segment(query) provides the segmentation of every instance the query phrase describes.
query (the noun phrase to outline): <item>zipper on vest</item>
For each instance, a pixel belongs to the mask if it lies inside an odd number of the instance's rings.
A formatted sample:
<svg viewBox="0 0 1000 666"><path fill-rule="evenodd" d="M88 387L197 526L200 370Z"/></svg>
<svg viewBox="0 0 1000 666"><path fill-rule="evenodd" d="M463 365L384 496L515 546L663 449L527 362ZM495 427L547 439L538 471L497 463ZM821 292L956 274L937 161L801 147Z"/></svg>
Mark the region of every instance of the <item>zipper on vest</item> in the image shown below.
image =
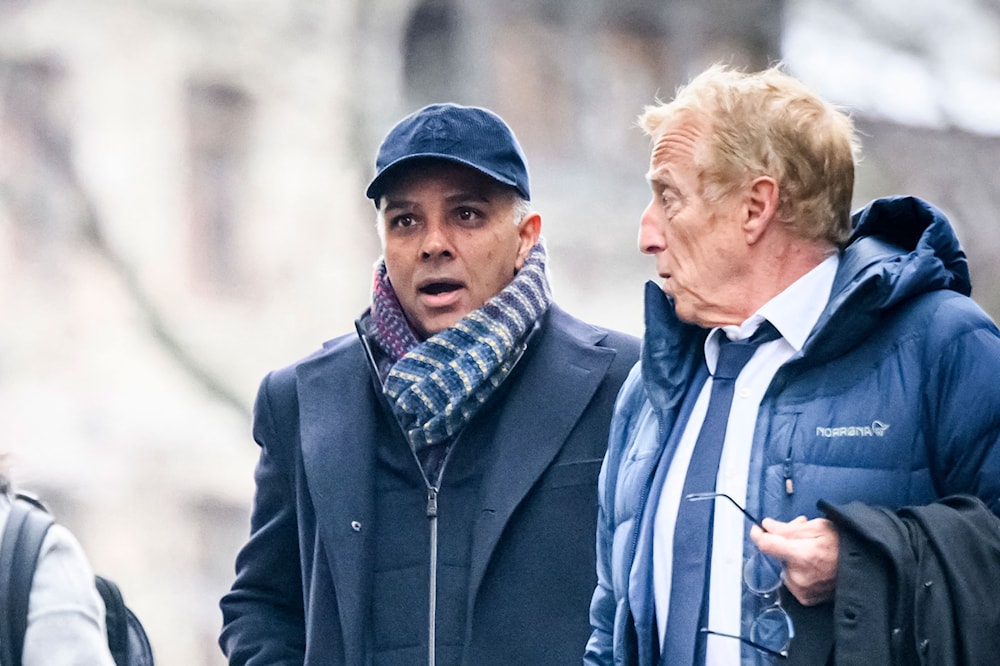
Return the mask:
<svg viewBox="0 0 1000 666"><path fill-rule="evenodd" d="M427 507L426 512L429 522L430 550L429 583L429 612L428 635L428 666L435 666L436 628L436 602L437 559L438 551L437 541L438 531L438 508L437 503L438 487L428 485Z"/></svg>
<svg viewBox="0 0 1000 666"><path fill-rule="evenodd" d="M419 468L427 489L426 515L429 523L429 608L428 633L428 666L435 666L436 658L436 617L437 595L438 549L438 499L441 481L460 437L455 437L444 458L437 476L437 485L432 484L425 473L417 455L413 451L413 457Z"/></svg>
<svg viewBox="0 0 1000 666"><path fill-rule="evenodd" d="M792 455L792 450L790 447L782 466L784 482L784 488L787 496L794 494L793 470Z"/></svg>
<svg viewBox="0 0 1000 666"><path fill-rule="evenodd" d="M436 628L438 537L438 502L439 486L445 470L460 436L456 436L449 447L437 476L437 486L431 483L416 453L410 445L405 431L399 424L398 419L393 418L405 444L410 450L427 490L426 514L429 524L429 610L428 633L428 666L435 666L436 658ZM356 328L369 363L378 382L377 392L381 401L391 415L392 411L382 390L382 385L374 355L371 349L368 337L361 328L360 324L356 321ZM523 347L514 365L518 362L523 354ZM536 321L535 330L538 328Z"/></svg>

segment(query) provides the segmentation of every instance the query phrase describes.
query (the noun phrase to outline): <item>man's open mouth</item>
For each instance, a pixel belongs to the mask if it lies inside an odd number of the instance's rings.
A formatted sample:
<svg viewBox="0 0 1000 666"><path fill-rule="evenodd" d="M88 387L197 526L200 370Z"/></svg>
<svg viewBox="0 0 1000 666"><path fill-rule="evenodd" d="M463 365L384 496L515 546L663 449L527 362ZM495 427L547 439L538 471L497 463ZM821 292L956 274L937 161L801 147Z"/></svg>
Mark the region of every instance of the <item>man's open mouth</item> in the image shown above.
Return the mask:
<svg viewBox="0 0 1000 666"><path fill-rule="evenodd" d="M430 295L437 295L450 292L455 291L461 288L461 285L457 283L447 282L434 282L423 286L418 290L422 293Z"/></svg>

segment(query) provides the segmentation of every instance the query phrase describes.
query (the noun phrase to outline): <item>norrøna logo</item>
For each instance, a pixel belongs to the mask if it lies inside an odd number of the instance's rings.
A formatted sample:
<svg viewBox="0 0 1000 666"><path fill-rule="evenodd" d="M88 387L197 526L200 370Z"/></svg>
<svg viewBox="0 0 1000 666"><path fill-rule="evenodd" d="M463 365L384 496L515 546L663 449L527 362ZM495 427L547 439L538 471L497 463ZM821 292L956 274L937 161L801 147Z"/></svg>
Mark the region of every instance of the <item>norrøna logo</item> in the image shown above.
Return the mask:
<svg viewBox="0 0 1000 666"><path fill-rule="evenodd" d="M875 420L871 425L859 426L850 426L828 427L817 426L816 431L817 436L826 438L845 437L882 437L891 425Z"/></svg>

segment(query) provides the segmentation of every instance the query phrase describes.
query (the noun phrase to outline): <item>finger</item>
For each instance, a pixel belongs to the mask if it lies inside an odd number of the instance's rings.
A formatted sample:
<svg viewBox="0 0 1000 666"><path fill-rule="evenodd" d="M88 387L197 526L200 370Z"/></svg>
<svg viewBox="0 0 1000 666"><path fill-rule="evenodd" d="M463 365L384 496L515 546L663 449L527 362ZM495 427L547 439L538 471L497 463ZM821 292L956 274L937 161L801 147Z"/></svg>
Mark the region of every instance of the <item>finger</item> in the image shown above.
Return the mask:
<svg viewBox="0 0 1000 666"><path fill-rule="evenodd" d="M808 520L797 520L786 524L782 531L783 535L789 538L800 539L824 539L836 536L836 531L832 523L828 520L823 518Z"/></svg>
<svg viewBox="0 0 1000 666"><path fill-rule="evenodd" d="M771 518L763 518L761 524L766 531L775 534L789 535L794 533L804 524L809 521L806 517L801 515L788 522L784 522Z"/></svg>
<svg viewBox="0 0 1000 666"><path fill-rule="evenodd" d="M829 538L830 533L805 524L794 525L781 523L776 530L761 531L753 541L762 552L787 562L807 562L816 558L818 553L829 547L834 540Z"/></svg>
<svg viewBox="0 0 1000 666"><path fill-rule="evenodd" d="M761 552L773 557L784 560L794 551L794 541L780 534L768 531L758 529L756 535L751 530L751 537L757 547Z"/></svg>
<svg viewBox="0 0 1000 666"><path fill-rule="evenodd" d="M766 517L761 520L761 525L766 532L773 534L779 534L786 524L775 519Z"/></svg>

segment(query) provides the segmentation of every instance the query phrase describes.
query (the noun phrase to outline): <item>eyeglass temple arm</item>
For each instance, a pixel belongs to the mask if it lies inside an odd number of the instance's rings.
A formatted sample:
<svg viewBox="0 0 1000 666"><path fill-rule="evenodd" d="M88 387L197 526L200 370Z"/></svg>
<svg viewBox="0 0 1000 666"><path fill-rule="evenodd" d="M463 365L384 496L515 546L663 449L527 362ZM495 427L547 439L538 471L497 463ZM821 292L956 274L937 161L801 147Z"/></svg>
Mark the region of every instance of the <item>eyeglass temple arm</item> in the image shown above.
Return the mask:
<svg viewBox="0 0 1000 666"><path fill-rule="evenodd" d="M692 493L685 496L685 500L695 501L722 498L727 500L740 511L753 523L759 527L764 531L767 532L760 520L750 513L742 506L731 497L723 493L709 492Z"/></svg>
<svg viewBox="0 0 1000 666"><path fill-rule="evenodd" d="M713 635L721 637L735 639L751 647L774 657L781 659L787 659L788 655L788 650L777 651L766 647L755 642L740 636L721 632L714 631L706 627L702 627L698 631L703 634Z"/></svg>

